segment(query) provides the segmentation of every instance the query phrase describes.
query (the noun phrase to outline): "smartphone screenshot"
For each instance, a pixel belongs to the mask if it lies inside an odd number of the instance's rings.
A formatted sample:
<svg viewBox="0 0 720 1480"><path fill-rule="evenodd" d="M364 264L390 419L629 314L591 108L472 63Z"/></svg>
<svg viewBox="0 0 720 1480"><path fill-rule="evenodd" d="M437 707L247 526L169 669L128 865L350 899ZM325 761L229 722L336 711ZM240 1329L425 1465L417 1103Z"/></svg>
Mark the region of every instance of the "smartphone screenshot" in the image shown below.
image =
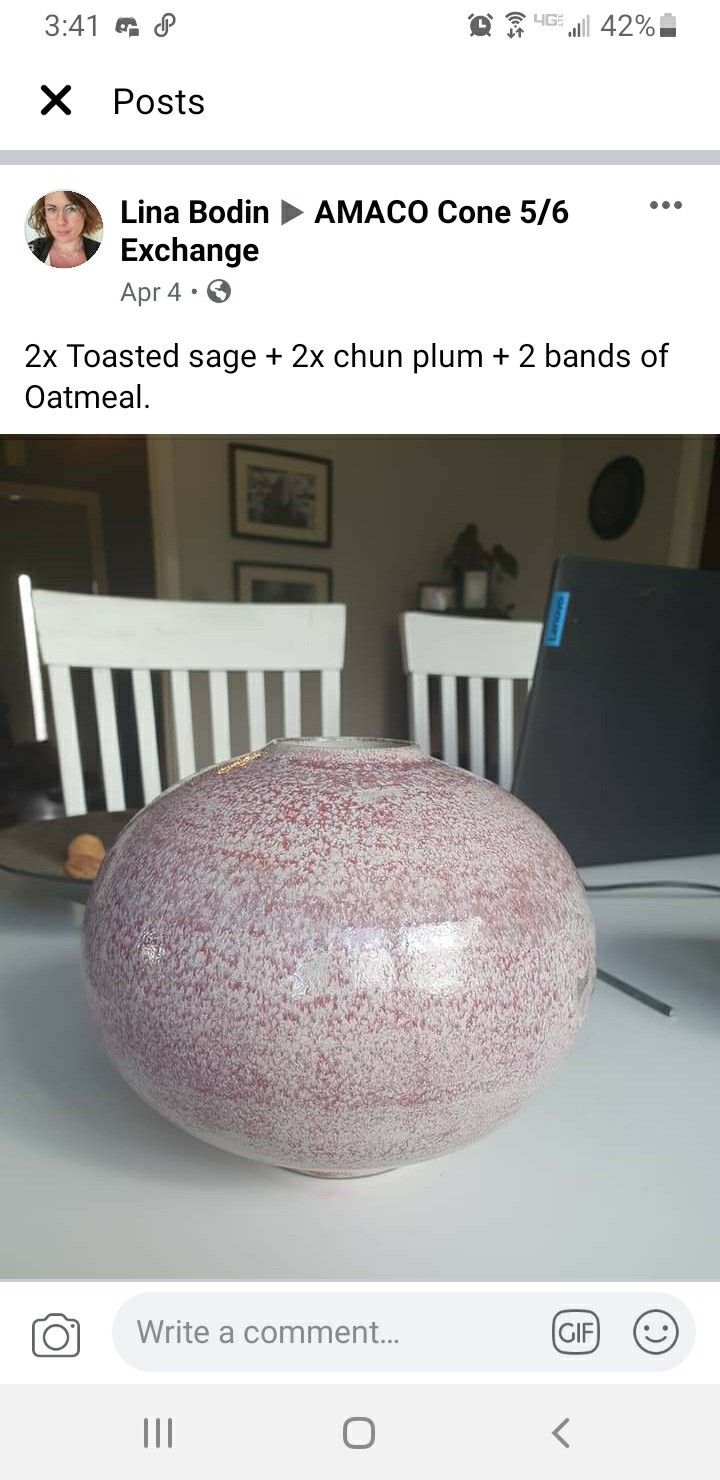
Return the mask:
<svg viewBox="0 0 720 1480"><path fill-rule="evenodd" d="M0 1460L22 1479L261 1474L270 1477L508 1476L707 1475L715 1449L720 1313L716 1160L720 1128L720 449L717 404L717 7L477 10L462 4L236 7L132 0L128 11L56 11L31 1L4 18L5 81L0 99L0 1264Z"/></svg>

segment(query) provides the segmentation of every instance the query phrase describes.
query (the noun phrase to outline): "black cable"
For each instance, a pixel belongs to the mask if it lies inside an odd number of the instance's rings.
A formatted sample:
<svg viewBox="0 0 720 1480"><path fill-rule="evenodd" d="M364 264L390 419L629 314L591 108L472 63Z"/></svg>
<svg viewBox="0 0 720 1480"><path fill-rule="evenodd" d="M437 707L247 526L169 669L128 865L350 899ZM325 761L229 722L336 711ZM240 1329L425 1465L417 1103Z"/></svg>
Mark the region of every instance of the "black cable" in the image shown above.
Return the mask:
<svg viewBox="0 0 720 1480"><path fill-rule="evenodd" d="M658 889L667 888L702 891L720 895L720 886L712 883L683 880L643 880L621 883L599 884L588 884L583 881L586 892L591 893L600 893L642 889Z"/></svg>
<svg viewBox="0 0 720 1480"><path fill-rule="evenodd" d="M598 884L588 884L581 880L587 893L603 893L638 890L663 889L696 890L720 896L720 885L698 881L661 879L663 880L638 880L620 883ZM641 1002L656 1011L668 1017L675 1016L675 1008L653 997L610 973L598 968L596 974L598 979Z"/></svg>
<svg viewBox="0 0 720 1480"><path fill-rule="evenodd" d="M596 970L596 976L598 980L603 982L638 1001L644 1005L669 1018L675 1015L675 1008L661 1000L643 991L629 983L625 980L605 971L599 967Z"/></svg>

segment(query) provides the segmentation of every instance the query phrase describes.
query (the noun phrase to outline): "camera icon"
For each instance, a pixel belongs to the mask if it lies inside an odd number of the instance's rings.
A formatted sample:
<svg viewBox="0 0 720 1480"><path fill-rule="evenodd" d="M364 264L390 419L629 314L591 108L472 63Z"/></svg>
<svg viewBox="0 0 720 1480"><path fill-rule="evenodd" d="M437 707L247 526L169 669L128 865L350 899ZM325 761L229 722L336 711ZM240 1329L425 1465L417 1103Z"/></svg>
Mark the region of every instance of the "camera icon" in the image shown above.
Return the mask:
<svg viewBox="0 0 720 1480"><path fill-rule="evenodd" d="M60 1313L50 1313L44 1317L36 1319L32 1325L32 1349L34 1357L77 1357L80 1350L80 1327L79 1322Z"/></svg>

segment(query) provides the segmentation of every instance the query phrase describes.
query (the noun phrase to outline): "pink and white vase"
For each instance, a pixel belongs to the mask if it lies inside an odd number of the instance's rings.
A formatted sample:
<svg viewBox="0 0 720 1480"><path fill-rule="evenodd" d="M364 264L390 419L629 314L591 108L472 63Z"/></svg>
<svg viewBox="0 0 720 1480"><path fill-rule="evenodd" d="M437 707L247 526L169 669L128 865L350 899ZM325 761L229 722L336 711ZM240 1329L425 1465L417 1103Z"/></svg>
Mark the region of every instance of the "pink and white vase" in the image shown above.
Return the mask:
<svg viewBox="0 0 720 1480"><path fill-rule="evenodd" d="M129 1084L163 1115L197 1137L241 1156L327 1177L361 1176L441 1156L476 1139L513 1113L568 1051L584 1017L594 979L594 932L586 897L568 854L543 822L522 803L487 781L427 757L414 745L376 739L286 740L204 771L161 795L129 822L102 867L87 907L83 949L89 997L108 1053Z"/></svg>

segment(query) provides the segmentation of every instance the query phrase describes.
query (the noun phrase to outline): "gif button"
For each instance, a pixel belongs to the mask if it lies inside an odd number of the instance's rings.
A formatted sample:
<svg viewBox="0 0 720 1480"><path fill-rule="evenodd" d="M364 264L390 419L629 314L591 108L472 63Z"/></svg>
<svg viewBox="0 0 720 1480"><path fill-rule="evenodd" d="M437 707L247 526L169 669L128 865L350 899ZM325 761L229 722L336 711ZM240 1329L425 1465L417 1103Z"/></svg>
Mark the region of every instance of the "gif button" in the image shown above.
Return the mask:
<svg viewBox="0 0 720 1480"><path fill-rule="evenodd" d="M600 1340L600 1324L598 1314L588 1309L568 1310L559 1311L553 1318L552 1336L553 1346L558 1353L565 1355L585 1355L594 1353L598 1349Z"/></svg>

